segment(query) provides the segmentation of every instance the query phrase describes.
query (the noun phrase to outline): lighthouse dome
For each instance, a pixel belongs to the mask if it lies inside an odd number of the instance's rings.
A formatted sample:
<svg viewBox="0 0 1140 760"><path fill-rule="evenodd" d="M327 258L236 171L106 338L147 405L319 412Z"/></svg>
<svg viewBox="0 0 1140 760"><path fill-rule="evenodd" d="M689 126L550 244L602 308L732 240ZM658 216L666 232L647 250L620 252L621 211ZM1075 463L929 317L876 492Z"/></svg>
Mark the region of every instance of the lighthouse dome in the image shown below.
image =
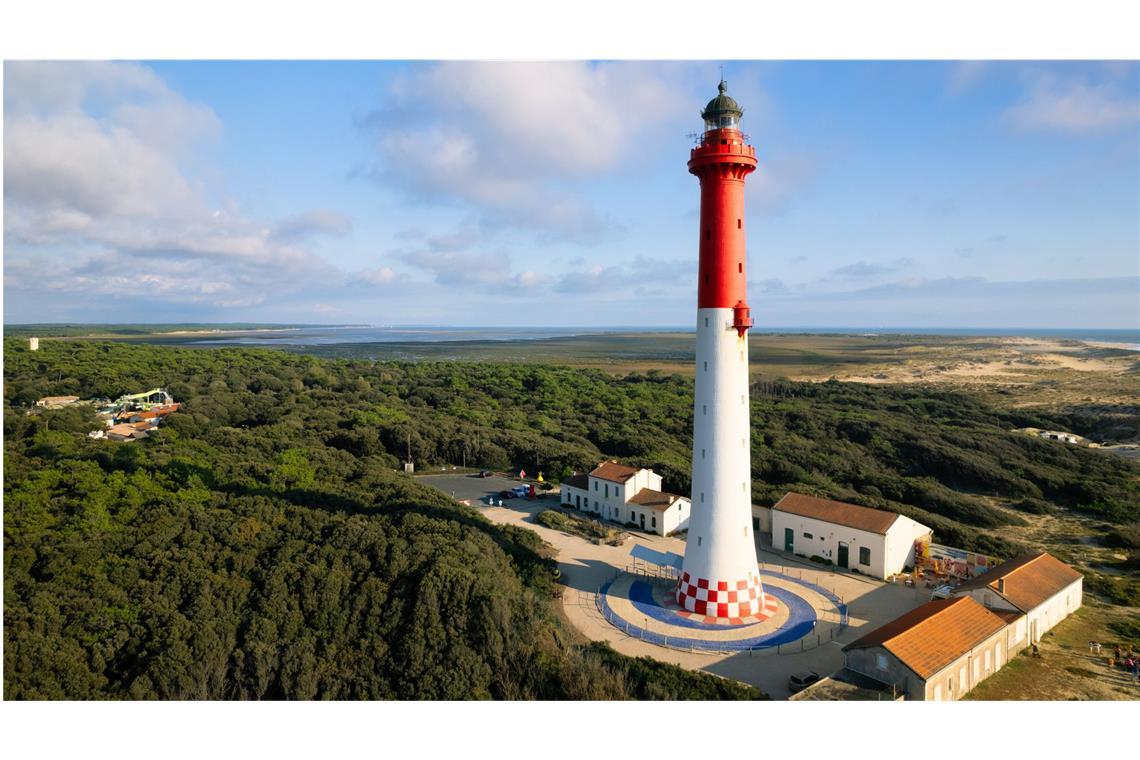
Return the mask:
<svg viewBox="0 0 1140 760"><path fill-rule="evenodd" d="M708 102L701 115L705 122L706 130L723 129L738 129L743 110L734 99L726 94L727 84L722 79L718 86L719 94Z"/></svg>

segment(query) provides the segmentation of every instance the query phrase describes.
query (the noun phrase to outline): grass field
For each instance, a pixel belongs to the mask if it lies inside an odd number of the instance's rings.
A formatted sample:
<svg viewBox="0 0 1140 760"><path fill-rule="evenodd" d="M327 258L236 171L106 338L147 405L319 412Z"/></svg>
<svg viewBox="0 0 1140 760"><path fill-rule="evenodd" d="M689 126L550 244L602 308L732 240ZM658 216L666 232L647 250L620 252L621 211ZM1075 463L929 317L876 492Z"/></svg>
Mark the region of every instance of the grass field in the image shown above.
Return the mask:
<svg viewBox="0 0 1140 760"><path fill-rule="evenodd" d="M1034 658L1025 650L992 676L981 683L966 696L967 700L1140 700L1140 686L1120 668L1106 665L1114 644L1123 640L1108 627L1111 622L1134 620L1136 609L1115 607L1099 603L1086 595L1084 606L1045 635L1040 643L1041 657ZM1099 655L1090 654L1088 644L1090 640L1098 641L1103 645Z"/></svg>

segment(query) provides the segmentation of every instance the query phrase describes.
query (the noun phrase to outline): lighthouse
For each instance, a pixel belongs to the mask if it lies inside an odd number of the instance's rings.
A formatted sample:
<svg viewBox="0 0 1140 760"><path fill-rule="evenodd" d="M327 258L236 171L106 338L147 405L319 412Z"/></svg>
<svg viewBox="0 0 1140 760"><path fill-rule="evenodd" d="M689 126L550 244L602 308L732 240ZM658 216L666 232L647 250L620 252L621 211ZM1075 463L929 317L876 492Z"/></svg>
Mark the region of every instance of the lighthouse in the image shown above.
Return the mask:
<svg viewBox="0 0 1140 760"><path fill-rule="evenodd" d="M687 611L725 620L753 616L764 608L763 588L759 577L751 518L750 419L748 357L748 330L753 324L746 298L746 255L744 215L745 178L758 166L755 151L739 128L743 109L727 93L727 84L721 80L718 93L701 113L706 128L691 152L688 168L700 181L700 212L696 359L691 514L682 569L677 589L677 604Z"/></svg>

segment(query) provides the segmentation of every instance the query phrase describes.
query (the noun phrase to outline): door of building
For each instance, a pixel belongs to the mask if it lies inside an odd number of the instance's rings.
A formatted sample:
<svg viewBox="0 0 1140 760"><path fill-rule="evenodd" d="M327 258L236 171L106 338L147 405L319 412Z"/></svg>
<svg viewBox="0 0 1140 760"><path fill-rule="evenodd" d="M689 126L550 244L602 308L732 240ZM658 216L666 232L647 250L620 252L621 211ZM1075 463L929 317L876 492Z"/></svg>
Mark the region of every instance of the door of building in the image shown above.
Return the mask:
<svg viewBox="0 0 1140 760"><path fill-rule="evenodd" d="M639 518L640 528L644 530L645 526L645 517L644 513L640 513L642 514L639 514Z"/></svg>
<svg viewBox="0 0 1140 760"><path fill-rule="evenodd" d="M785 528L784 542L785 544L784 549L788 552L794 552L794 529L790 528Z"/></svg>
<svg viewBox="0 0 1140 760"><path fill-rule="evenodd" d="M575 499L575 505L577 509L581 509L581 496L576 494Z"/></svg>
<svg viewBox="0 0 1140 760"><path fill-rule="evenodd" d="M837 565L844 568L848 568L848 551L849 547L847 543L839 542L838 547L838 556Z"/></svg>

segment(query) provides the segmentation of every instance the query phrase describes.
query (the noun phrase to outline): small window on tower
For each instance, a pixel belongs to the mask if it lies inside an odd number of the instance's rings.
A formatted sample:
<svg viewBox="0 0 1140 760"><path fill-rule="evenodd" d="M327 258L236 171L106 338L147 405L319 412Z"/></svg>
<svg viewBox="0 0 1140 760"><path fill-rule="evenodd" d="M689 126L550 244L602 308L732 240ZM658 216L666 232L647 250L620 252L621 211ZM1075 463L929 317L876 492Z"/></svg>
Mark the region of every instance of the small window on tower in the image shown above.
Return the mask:
<svg viewBox="0 0 1140 760"><path fill-rule="evenodd" d="M742 273L742 263L738 263L738 273Z"/></svg>
<svg viewBox="0 0 1140 760"><path fill-rule="evenodd" d="M707 361L703 362L703 368L707 373L708 368Z"/></svg>
<svg viewBox="0 0 1140 760"><path fill-rule="evenodd" d="M739 217L738 220L738 229L742 229L742 221Z"/></svg>
<svg viewBox="0 0 1140 760"><path fill-rule="evenodd" d="M712 239L711 238L711 228L706 228L706 240Z"/></svg>

